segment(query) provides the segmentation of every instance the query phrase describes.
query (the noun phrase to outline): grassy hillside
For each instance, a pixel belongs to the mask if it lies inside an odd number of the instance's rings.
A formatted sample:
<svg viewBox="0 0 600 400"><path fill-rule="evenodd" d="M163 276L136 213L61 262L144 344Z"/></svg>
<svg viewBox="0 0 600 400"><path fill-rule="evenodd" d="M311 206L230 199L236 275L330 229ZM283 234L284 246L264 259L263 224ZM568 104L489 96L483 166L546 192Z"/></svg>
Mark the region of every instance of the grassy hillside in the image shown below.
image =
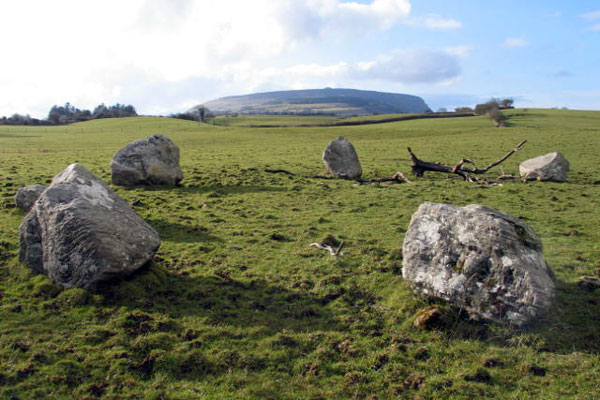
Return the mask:
<svg viewBox="0 0 600 400"><path fill-rule="evenodd" d="M136 118L94 121L63 127L0 127L0 398L41 399L182 399L491 398L506 399L597 398L600 375L600 292L578 287L579 276L600 273L600 166L597 153L600 146L600 112L532 110L511 110L510 128L497 129L484 117L413 121L349 127L268 129L214 126L163 118ZM181 148L182 187L115 188L160 234L163 242L151 266L121 283L93 294L77 289L62 290L18 263L18 227L25 214L13 207L13 196L20 186L48 181L75 160L109 183L112 154L131 141L157 133L167 134ZM411 215L423 201L487 205L523 218L543 240L545 258L557 276L559 292L550 314L525 332L466 319L456 310L413 293L401 276L403 238ZM265 168L282 168L306 175L322 173L321 154L328 142L341 134L356 146L366 178L410 171L406 146L410 146L420 158L451 164L465 157L483 166L527 138L526 147L503 164L504 173L517 173L519 161L553 151L561 151L571 163L569 183L507 182L501 187L482 187L447 176L427 174L410 185L360 185L347 181L326 181L263 172ZM445 325L425 332L413 327L414 314L430 304L440 304L446 313ZM347 254L337 259L308 245L331 234L345 241Z"/></svg>

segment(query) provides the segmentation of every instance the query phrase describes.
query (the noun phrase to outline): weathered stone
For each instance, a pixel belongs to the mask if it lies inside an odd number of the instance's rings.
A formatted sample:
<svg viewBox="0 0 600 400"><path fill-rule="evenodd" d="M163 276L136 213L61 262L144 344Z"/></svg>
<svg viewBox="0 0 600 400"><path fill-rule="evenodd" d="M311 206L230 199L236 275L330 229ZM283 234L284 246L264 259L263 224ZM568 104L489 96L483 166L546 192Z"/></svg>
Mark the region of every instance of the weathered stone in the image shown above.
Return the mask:
<svg viewBox="0 0 600 400"><path fill-rule="evenodd" d="M467 310L471 315L498 322L521 326L527 324L547 312L555 292L554 275L542 257L542 244L531 228L522 221L508 214L480 205L470 205L463 207L428 202L421 205L412 217L403 246L403 276L418 291L432 297L441 298Z"/></svg>
<svg viewBox="0 0 600 400"><path fill-rule="evenodd" d="M15 203L17 207L27 212L29 211L35 202L39 197L46 189L46 186L40 184L36 184L19 188L16 194L15 199Z"/></svg>
<svg viewBox="0 0 600 400"><path fill-rule="evenodd" d="M527 180L554 181L561 182L567 180L567 173L569 169L569 163L561 153L555 152L527 160L521 163L519 167L520 174L522 179Z"/></svg>
<svg viewBox="0 0 600 400"><path fill-rule="evenodd" d="M71 165L55 177L49 187L44 191L25 218L20 227L20 245L19 260L38 273L43 273L55 282L65 287L93 288L100 282L128 275L150 261L160 245L159 234L137 215L125 201L103 182L83 166L77 163Z"/></svg>
<svg viewBox="0 0 600 400"><path fill-rule="evenodd" d="M362 174L362 169L356 152L352 144L346 139L341 136L329 143L324 152L322 158L327 169L331 174L338 178L347 179L358 179Z"/></svg>
<svg viewBox="0 0 600 400"><path fill-rule="evenodd" d="M148 185L174 185L181 181L183 177L179 162L180 153L178 148L170 139L163 135L155 135L144 139L136 140L118 151L114 156L110 165L112 172L112 184L123 186Z"/></svg>

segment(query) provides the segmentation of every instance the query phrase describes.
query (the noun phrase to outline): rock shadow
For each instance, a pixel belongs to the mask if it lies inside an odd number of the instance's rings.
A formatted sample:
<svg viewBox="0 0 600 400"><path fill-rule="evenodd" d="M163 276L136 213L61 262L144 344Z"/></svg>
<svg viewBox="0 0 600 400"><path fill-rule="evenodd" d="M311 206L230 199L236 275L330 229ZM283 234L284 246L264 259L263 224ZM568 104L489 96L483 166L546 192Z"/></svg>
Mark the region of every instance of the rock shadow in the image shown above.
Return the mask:
<svg viewBox="0 0 600 400"><path fill-rule="evenodd" d="M570 354L575 351L585 353L596 354L600 353L600 299L600 289L594 289L582 287L576 283L569 283L557 281L557 294L548 313L539 320L520 329L507 326L503 328L491 322L481 320L477 321L470 319L467 313L455 307L448 307L442 318L431 324L430 328L443 333L450 339L462 339L483 341L506 347L512 347L520 345L533 346L536 350L564 354ZM430 299L431 304L437 304L441 301Z"/></svg>
<svg viewBox="0 0 600 400"><path fill-rule="evenodd" d="M211 235L208 229L200 225L196 225L190 222L190 224L186 224L169 221L165 219L150 218L144 220L158 232L162 241L182 243L218 242L223 242L221 238Z"/></svg>
<svg viewBox="0 0 600 400"><path fill-rule="evenodd" d="M559 281L557 294L547 318L543 325L533 331L542 337L544 342L540 350L554 352L562 354L569 354L575 351L596 354L600 353L600 288L587 288L576 283Z"/></svg>
<svg viewBox="0 0 600 400"><path fill-rule="evenodd" d="M298 332L347 329L342 322L327 306L330 300L302 290L295 290L257 278L240 280L230 277L227 273L195 277L167 272L160 260L120 283L110 284L98 288L97 292L103 295L104 302L114 307L125 307L131 310L141 310L149 314L156 313L167 315L175 321L185 317L199 318L213 325L229 325L243 328L260 327L261 335L271 335L282 330L294 331ZM165 276L161 284L149 290L146 280L162 274ZM138 290L129 290L139 286L139 295L133 294ZM118 287L124 283L128 285L126 289Z"/></svg>
<svg viewBox="0 0 600 400"><path fill-rule="evenodd" d="M174 191L175 193L188 194L200 194L213 193L217 195L221 195L244 194L262 192L286 192L288 188L275 186L255 185L221 185L218 184L214 185L202 185L176 186L172 187L166 186L140 186L135 188L140 189L148 192L170 190Z"/></svg>

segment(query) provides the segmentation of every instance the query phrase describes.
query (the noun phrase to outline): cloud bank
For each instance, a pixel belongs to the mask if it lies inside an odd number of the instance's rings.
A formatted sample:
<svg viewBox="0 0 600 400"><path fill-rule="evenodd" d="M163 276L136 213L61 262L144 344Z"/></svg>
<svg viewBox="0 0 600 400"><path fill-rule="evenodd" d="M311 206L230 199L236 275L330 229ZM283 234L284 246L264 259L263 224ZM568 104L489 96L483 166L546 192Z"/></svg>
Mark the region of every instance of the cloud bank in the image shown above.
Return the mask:
<svg viewBox="0 0 600 400"><path fill-rule="evenodd" d="M134 104L142 113L167 113L186 109L189 105L223 95L252 91L257 89L315 87L353 84L372 81L387 81L399 84L440 83L456 78L460 73L459 54L451 51L414 48L393 50L361 62L339 59L327 64L304 62L297 51L301 48L339 46L404 24L434 30L459 29L462 25L459 21L434 14L412 17L410 0L374 0L368 1L310 0L141 0L90 2L74 0L37 1L23 0L17 2L1 2L0 11L5 18L0 27L0 37L9 38L3 50L13 61L2 65L0 116L15 112L29 112L42 118L51 106L69 101L79 107L90 108L101 102L111 103L118 102Z"/></svg>

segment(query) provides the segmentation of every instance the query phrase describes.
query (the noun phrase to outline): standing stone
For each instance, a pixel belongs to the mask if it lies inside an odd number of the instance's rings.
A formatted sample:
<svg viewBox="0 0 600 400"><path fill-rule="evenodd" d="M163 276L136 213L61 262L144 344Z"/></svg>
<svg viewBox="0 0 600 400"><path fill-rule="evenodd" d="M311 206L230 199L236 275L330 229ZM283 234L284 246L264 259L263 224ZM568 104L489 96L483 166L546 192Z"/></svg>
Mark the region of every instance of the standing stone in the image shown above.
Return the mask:
<svg viewBox="0 0 600 400"><path fill-rule="evenodd" d="M329 143L324 152L322 157L328 172L338 178L347 179L358 179L362 174L362 169L356 152L352 144L346 139L341 136Z"/></svg>
<svg viewBox="0 0 600 400"><path fill-rule="evenodd" d="M118 151L114 156L110 165L112 172L112 184L123 186L148 185L174 185L181 181L183 177L179 162L180 154L179 149L170 139L163 135L155 135L144 139L136 140Z"/></svg>
<svg viewBox="0 0 600 400"><path fill-rule="evenodd" d="M46 186L40 184L36 184L19 188L16 194L15 199L15 203L17 207L29 213L29 211L35 202L39 197L46 189Z"/></svg>
<svg viewBox="0 0 600 400"><path fill-rule="evenodd" d="M468 311L471 315L498 322L522 326L536 319L548 311L555 292L555 282L553 273L542 257L542 243L530 227L522 221L508 214L480 205L457 206L427 202L421 205L412 217L403 246L403 276L417 290L426 295L446 300Z"/></svg>
<svg viewBox="0 0 600 400"><path fill-rule="evenodd" d="M50 186L41 195L20 226L20 245L19 260L31 268L37 273L43 273L55 282L65 287L79 287L87 289L95 287L99 282L128 275L150 261L161 243L158 233L137 215L125 201L103 182L83 166L75 162L54 178Z"/></svg>
<svg viewBox="0 0 600 400"><path fill-rule="evenodd" d="M569 163L561 153L555 152L527 160L521 163L519 167L520 174L522 179L527 180L554 181L562 182L567 180L567 173L569 169Z"/></svg>

